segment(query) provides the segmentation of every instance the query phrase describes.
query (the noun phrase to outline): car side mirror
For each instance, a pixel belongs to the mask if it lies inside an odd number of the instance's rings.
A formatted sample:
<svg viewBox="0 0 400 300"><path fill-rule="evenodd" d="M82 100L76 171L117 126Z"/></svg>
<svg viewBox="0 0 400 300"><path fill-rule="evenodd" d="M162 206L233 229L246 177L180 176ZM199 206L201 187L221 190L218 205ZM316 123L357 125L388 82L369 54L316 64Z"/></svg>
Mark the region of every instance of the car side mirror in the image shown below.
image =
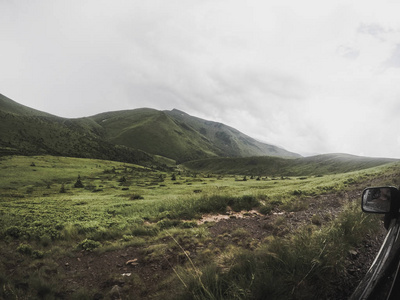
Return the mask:
<svg viewBox="0 0 400 300"><path fill-rule="evenodd" d="M372 188L368 188L363 191L362 198L362 211L369 213L379 213L383 214L390 213L392 208L396 207L394 201L397 201L398 193L399 192L396 188L392 187L374 187Z"/></svg>

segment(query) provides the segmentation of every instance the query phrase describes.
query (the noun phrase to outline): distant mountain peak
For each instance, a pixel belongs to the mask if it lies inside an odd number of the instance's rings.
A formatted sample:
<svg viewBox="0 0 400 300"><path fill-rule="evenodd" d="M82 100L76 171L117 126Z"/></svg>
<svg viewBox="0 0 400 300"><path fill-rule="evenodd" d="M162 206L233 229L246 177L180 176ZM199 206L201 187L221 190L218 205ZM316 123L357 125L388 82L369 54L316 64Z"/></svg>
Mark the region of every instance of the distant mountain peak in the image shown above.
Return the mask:
<svg viewBox="0 0 400 300"><path fill-rule="evenodd" d="M167 112L176 113L182 115L188 116L190 115L185 112L175 108L170 111L165 111Z"/></svg>

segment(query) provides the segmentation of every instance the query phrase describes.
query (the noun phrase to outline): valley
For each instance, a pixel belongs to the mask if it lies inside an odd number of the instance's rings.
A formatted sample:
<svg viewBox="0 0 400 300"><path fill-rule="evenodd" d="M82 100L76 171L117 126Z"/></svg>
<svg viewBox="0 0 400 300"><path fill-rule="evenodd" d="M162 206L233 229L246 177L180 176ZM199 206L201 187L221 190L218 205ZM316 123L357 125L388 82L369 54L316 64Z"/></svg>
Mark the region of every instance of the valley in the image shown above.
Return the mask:
<svg viewBox="0 0 400 300"><path fill-rule="evenodd" d="M288 176L265 174L259 178L243 175L228 175L196 172L181 167L172 171L165 171L133 164L101 160L47 156L7 156L0 159L0 246L2 254L0 269L1 296L6 299L260 299L267 293L274 299L312 299L348 297L371 263L384 235L381 218L361 213L359 205L361 192L364 187L374 185L398 185L400 181L399 163L395 162L350 172L326 175Z"/></svg>
<svg viewBox="0 0 400 300"><path fill-rule="evenodd" d="M346 154L328 154L306 157L272 145L260 142L224 124L194 117L178 110L162 111L147 108L103 113L85 118L71 119L54 116L22 105L0 94L0 299L246 299L300 299L347 299L371 264L385 235L381 216L364 214L360 207L360 197L363 189L369 186L400 186L400 163L397 159L360 157Z"/></svg>

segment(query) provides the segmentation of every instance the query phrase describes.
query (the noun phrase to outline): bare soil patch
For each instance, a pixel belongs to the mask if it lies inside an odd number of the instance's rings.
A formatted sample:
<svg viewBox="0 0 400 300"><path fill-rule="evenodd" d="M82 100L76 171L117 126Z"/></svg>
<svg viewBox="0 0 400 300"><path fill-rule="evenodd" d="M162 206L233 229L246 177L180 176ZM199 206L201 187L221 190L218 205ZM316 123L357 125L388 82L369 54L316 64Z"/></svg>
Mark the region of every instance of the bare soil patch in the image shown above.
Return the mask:
<svg viewBox="0 0 400 300"><path fill-rule="evenodd" d="M68 299L68 295L82 288L98 291L94 298L99 299L160 299L162 291L168 290L168 278L174 275L173 267L185 263L185 257L169 249L165 253L162 258L149 260L142 248L130 246L124 249L115 250L103 253L98 253L85 251L77 252L74 257L65 257L59 262L64 278L65 295L58 295L62 298ZM268 236L273 235L282 237L304 225L311 224L318 226L330 221L337 216L346 202L359 200L361 192L356 191L337 194L328 194L306 199L308 203L308 210L293 212L275 211L269 215L263 215L255 211L237 213L229 210L224 215L205 215L198 223L208 222L211 239L211 244L220 245L238 244L238 240L234 233L238 230L246 232L246 244L240 246L252 248ZM345 278L339 278L335 284L337 288L331 299L345 299L349 297L370 266L384 239L386 232L382 224L382 230L376 237L366 236L364 242L358 248L351 251L348 256L347 273ZM195 259L198 251L205 246L193 246L188 250L191 258ZM168 238L164 241L167 246Z"/></svg>

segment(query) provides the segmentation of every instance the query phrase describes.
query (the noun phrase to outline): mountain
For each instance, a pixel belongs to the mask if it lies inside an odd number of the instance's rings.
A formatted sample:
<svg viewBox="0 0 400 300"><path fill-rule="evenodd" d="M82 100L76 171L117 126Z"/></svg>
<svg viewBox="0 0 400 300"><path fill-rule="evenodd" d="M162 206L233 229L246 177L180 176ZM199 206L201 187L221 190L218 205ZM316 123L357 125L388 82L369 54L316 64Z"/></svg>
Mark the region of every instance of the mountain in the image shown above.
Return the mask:
<svg viewBox="0 0 400 300"><path fill-rule="evenodd" d="M146 164L154 164L154 158L150 155L142 151L122 146L118 146L108 142L102 138L103 132L103 128L89 118L73 119L68 119L59 117L36 110L22 105L0 94L0 118L1 122L0 131L0 155L8 155L12 154L29 155L47 154L74 157L95 158Z"/></svg>
<svg viewBox="0 0 400 300"><path fill-rule="evenodd" d="M184 168L197 172L221 174L238 174L258 176L298 176L323 175L339 173L344 173L373 167L397 161L396 159L384 158L374 158L362 157L346 154L324 154L310 157L293 158L271 157L257 157L235 158L215 158L205 159L187 162L183 164Z"/></svg>
<svg viewBox="0 0 400 300"><path fill-rule="evenodd" d="M2 124L0 131L0 154L21 154L25 155L40 154L47 154L80 157L89 157L132 162L144 161L151 164L158 155L174 160L179 163L196 159L215 157L222 157L273 156L299 157L299 155L285 150L281 148L259 142L235 129L220 123L205 120L191 116L179 110L163 111L146 108L102 113L91 117L72 119L59 117L24 106L0 94L0 116Z"/></svg>
<svg viewBox="0 0 400 300"><path fill-rule="evenodd" d="M238 157L271 155L275 156L298 157L300 156L275 146L262 143L230 127L220 123L209 121L194 117L175 109L171 111L160 111L153 109L143 108L132 110L102 113L90 118L104 129L106 140L114 144L140 149L144 151L174 159L179 163L201 158L214 157Z"/></svg>

